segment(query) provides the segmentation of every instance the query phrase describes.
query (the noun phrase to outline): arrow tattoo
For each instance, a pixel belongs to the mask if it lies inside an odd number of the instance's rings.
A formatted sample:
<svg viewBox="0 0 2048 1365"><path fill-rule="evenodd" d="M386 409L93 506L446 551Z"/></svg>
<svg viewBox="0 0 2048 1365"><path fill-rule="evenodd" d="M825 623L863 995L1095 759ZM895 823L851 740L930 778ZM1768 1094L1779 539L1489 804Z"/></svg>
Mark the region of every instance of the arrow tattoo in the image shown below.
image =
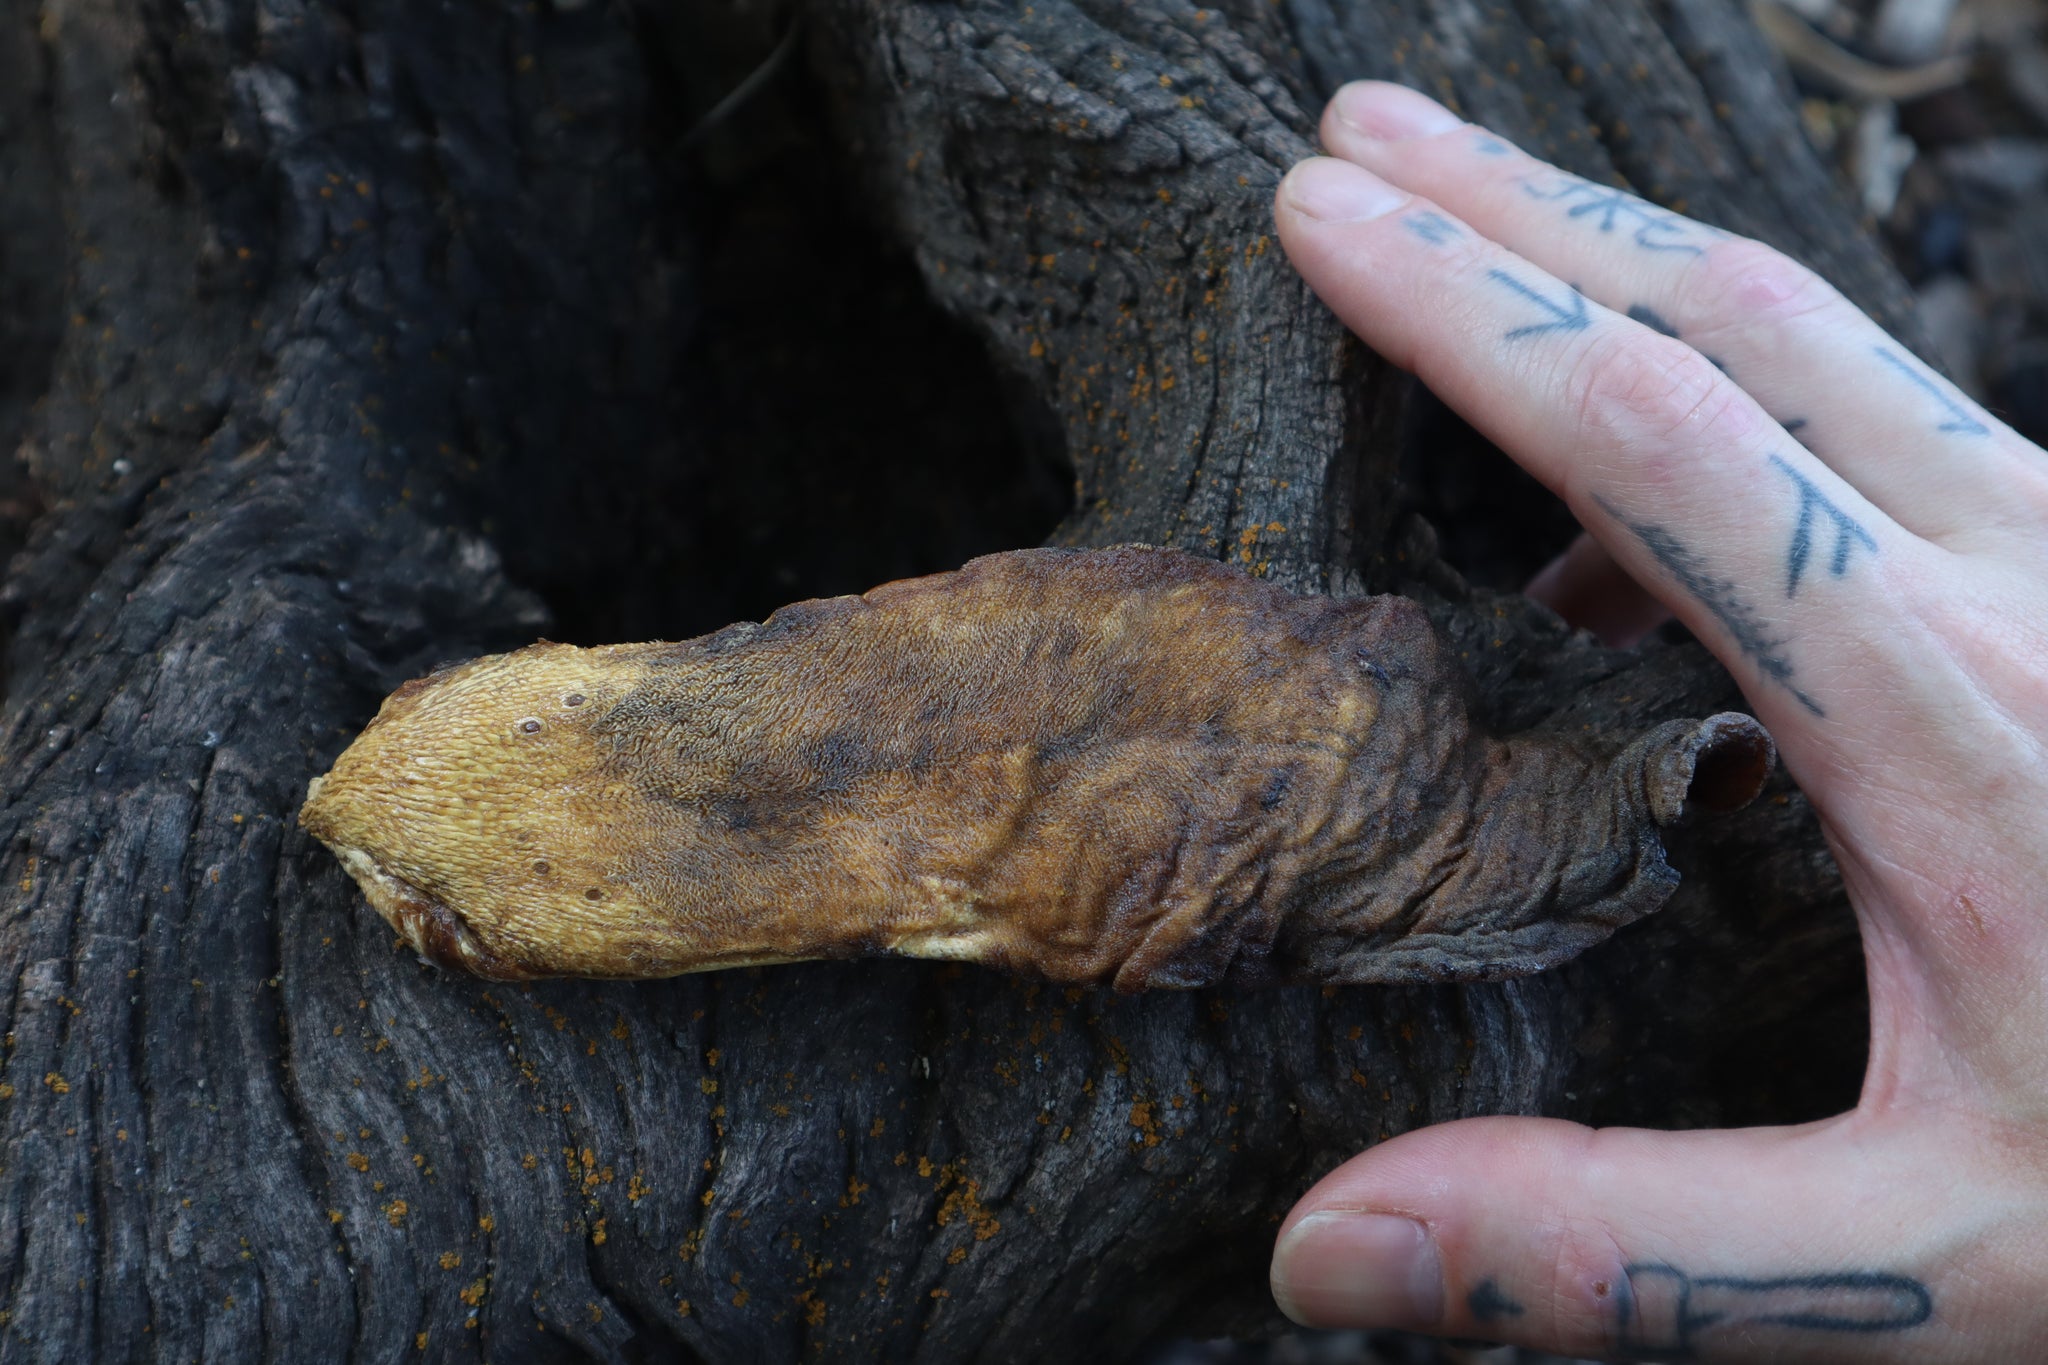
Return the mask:
<svg viewBox="0 0 2048 1365"><path fill-rule="evenodd" d="M1878 543L1857 521L1839 508L1814 484L1783 458L1773 453L1768 457L1771 464L1793 480L1799 491L1800 500L1796 525L1788 552L1786 597L1795 595L1813 549L1813 530L1817 510L1825 513L1834 526L1835 536L1829 567L1830 576L1842 577L1846 572L1851 554L1856 544L1861 543L1874 554L1878 551Z"/></svg>
<svg viewBox="0 0 2048 1365"><path fill-rule="evenodd" d="M1550 320L1514 328L1505 333L1503 338L1510 340L1553 332L1571 332L1584 330L1591 325L1584 298L1576 289L1569 286L1569 308L1554 302L1499 269L1493 269L1488 272L1489 277L1541 308Z"/></svg>

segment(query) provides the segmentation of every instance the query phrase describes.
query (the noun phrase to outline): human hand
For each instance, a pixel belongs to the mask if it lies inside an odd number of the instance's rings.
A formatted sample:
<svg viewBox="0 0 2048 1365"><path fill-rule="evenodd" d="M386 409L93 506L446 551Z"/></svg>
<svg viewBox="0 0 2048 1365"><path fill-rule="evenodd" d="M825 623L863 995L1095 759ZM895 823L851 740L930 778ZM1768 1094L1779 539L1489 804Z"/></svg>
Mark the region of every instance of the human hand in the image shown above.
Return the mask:
<svg viewBox="0 0 2048 1365"><path fill-rule="evenodd" d="M1275 1296L1306 1325L1392 1327L1523 1344L1573 1355L1879 1362L2048 1359L2048 763L2048 456L1969 401L1817 277L1777 253L1553 169L1403 87L1364 82L1341 90L1322 120L1329 157L1297 165L1278 190L1281 241L1302 275L1363 340L1409 370L1565 500L1607 556L1679 617L1732 671L1822 819L1860 920L1868 967L1872 1039L1861 1102L1847 1115L1796 1127L1663 1134L1518 1117L1468 1120L1406 1134L1353 1159L1310 1190L1281 1228L1271 1271ZM1612 573L1602 551L1582 547L1542 585L1554 594ZM1611 635L1643 627L1644 605L1606 591Z"/></svg>

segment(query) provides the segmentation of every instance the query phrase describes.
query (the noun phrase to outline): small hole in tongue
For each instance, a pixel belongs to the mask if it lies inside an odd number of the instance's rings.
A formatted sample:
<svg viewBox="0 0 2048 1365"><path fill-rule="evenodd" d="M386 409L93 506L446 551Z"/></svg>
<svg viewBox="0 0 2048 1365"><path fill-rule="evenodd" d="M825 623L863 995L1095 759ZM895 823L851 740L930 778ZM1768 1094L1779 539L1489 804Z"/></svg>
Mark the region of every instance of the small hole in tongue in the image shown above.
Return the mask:
<svg viewBox="0 0 2048 1365"><path fill-rule="evenodd" d="M1754 719L1736 713L1723 713L1702 723L1686 798L1688 802L1713 813L1737 810L1759 795L1775 761L1774 747L1767 733Z"/></svg>

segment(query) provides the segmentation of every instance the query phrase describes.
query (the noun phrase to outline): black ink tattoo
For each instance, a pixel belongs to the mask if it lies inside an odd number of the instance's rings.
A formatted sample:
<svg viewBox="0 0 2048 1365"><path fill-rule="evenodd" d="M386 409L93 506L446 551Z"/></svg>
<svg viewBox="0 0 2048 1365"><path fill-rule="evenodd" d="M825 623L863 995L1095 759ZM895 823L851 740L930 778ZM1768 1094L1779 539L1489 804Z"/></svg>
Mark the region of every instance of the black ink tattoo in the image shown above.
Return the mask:
<svg viewBox="0 0 2048 1365"><path fill-rule="evenodd" d="M1557 332L1582 331L1590 325L1584 297L1574 288L1570 288L1569 307L1553 302L1499 269L1490 269L1487 276L1538 306L1548 315L1548 320L1511 329L1504 334L1504 339L1513 340L1528 336Z"/></svg>
<svg viewBox="0 0 2048 1365"><path fill-rule="evenodd" d="M1675 339L1679 337L1677 329L1653 309L1646 305L1636 304L1628 309L1626 316L1636 322L1664 335Z"/></svg>
<svg viewBox="0 0 2048 1365"><path fill-rule="evenodd" d="M1467 1307L1474 1321L1483 1324L1490 1323L1500 1319L1520 1317L1525 1311L1522 1305L1503 1292L1491 1277L1480 1282L1467 1296Z"/></svg>
<svg viewBox="0 0 2048 1365"><path fill-rule="evenodd" d="M1632 225L1634 244L1651 251L1675 251L1695 255L1703 254L1704 248L1691 240L1701 226L1659 209L1623 190L1600 186L1576 177L1564 177L1551 187L1541 188L1524 181L1523 191L1536 200L1565 205L1568 218L1596 217L1597 228L1604 233L1614 232L1619 225Z"/></svg>
<svg viewBox="0 0 2048 1365"><path fill-rule="evenodd" d="M1511 150L1510 146L1504 142L1487 134L1482 133L1475 136L1473 143L1474 149L1482 155L1493 157L1507 156Z"/></svg>
<svg viewBox="0 0 2048 1365"><path fill-rule="evenodd" d="M1948 414L1948 420L1938 426L1938 431L1968 435L1987 435L1988 428L1913 366L1886 347L1874 347L1876 354L1940 404Z"/></svg>
<svg viewBox="0 0 2048 1365"><path fill-rule="evenodd" d="M1695 551L1681 542L1664 526L1631 520L1613 505L1595 495L1595 503L1629 530L1679 585L1703 605L1725 629L1739 649L1765 675L1782 686L1816 718L1827 714L1816 700L1793 683L1795 668L1783 652L1785 642L1773 636L1769 625L1746 600L1732 580L1712 576Z"/></svg>
<svg viewBox="0 0 2048 1365"><path fill-rule="evenodd" d="M1699 1348L1701 1336L1719 1329L1769 1327L1838 1334L1868 1334L1903 1331L1922 1325L1932 1317L1932 1295L1923 1283L1905 1276L1866 1272L1774 1277L1694 1276L1665 1263L1635 1263L1625 1267L1626 1280L1617 1296L1617 1322L1621 1348L1628 1354L1667 1358L1688 1358Z"/></svg>
<svg viewBox="0 0 2048 1365"><path fill-rule="evenodd" d="M1424 241L1432 245L1439 245L1455 239L1461 235L1457 225L1447 218L1433 211L1423 210L1407 216L1403 221L1405 226Z"/></svg>
<svg viewBox="0 0 2048 1365"><path fill-rule="evenodd" d="M1797 432L1808 424L1808 419L1802 417L1787 420L1780 424L1783 430L1789 434Z"/></svg>
<svg viewBox="0 0 2048 1365"><path fill-rule="evenodd" d="M1648 305L1637 304L1631 306L1626 315L1632 320L1673 339L1681 339L1676 327ZM1717 358L1709 355L1704 358L1724 375L1728 373L1727 367Z"/></svg>
<svg viewBox="0 0 2048 1365"><path fill-rule="evenodd" d="M1839 508L1791 464L1774 453L1769 458L1770 463L1791 478L1799 490L1800 499L1797 521L1788 553L1786 594L1788 598L1795 595L1811 554L1816 512L1824 512L1834 527L1835 537L1829 567L1830 576L1841 578L1846 572L1851 554L1858 542L1875 554L1879 551L1877 542L1857 521Z"/></svg>

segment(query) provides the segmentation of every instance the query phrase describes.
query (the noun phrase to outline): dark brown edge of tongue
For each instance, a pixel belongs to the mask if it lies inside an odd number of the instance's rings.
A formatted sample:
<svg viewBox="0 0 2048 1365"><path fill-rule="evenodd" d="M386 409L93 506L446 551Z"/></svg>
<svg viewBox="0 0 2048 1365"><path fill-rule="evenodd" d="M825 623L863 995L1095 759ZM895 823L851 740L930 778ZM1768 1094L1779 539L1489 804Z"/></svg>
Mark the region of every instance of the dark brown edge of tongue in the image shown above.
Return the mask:
<svg viewBox="0 0 2048 1365"><path fill-rule="evenodd" d="M1776 762L1776 748L1764 726L1746 714L1725 711L1695 723L1676 734L1651 756L1645 784L1653 816L1661 825L1676 821L1688 805L1714 813L1732 812L1750 803L1762 790Z"/></svg>
<svg viewBox="0 0 2048 1365"><path fill-rule="evenodd" d="M407 882L394 878L403 889L396 896L395 906L402 932L424 958L446 971L496 980L527 980L537 975L516 961L483 946L469 930L459 915L438 898Z"/></svg>

